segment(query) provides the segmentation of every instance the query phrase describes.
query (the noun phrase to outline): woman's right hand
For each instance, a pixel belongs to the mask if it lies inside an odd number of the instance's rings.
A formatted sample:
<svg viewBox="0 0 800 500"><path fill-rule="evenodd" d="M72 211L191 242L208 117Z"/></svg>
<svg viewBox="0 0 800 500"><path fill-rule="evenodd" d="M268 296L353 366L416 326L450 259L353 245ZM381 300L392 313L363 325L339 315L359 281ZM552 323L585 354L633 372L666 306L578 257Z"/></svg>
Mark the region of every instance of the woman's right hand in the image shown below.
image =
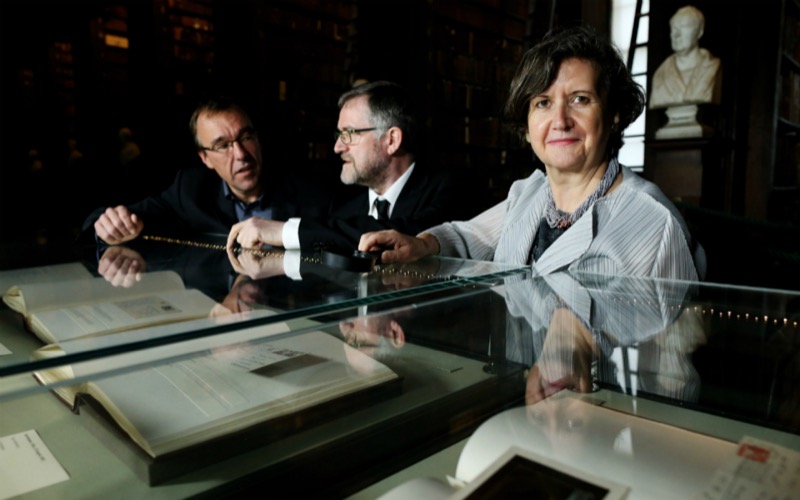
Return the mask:
<svg viewBox="0 0 800 500"><path fill-rule="evenodd" d="M381 252L381 263L398 263L414 261L429 256L439 254L439 243L432 235L423 234L418 237L407 235L394 230L382 230L384 231L371 232L363 234L360 239L358 250L365 252Z"/></svg>

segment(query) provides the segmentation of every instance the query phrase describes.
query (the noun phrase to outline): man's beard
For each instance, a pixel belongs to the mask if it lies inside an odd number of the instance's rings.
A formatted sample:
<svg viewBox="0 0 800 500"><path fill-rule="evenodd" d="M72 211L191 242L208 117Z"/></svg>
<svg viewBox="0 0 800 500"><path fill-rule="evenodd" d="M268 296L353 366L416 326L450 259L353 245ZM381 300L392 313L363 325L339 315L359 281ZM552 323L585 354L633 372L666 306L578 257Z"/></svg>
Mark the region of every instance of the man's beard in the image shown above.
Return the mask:
<svg viewBox="0 0 800 500"><path fill-rule="evenodd" d="M389 158L385 158L381 157L376 154L373 161L368 163L364 166L358 166L352 161L350 171L346 174L344 169L340 180L347 185L361 185L371 187L382 185L386 175L389 163Z"/></svg>

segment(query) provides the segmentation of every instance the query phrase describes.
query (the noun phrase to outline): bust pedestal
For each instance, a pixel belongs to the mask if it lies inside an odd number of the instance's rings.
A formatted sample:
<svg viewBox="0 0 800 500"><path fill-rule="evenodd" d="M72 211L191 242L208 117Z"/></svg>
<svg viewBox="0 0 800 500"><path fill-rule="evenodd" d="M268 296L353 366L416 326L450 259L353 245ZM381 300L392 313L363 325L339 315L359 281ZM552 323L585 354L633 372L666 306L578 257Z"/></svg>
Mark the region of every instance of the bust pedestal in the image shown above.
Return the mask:
<svg viewBox="0 0 800 500"><path fill-rule="evenodd" d="M713 129L709 126L700 124L697 120L698 106L693 104L681 105L671 106L665 109L668 120L667 124L657 130L654 137L658 140L663 139L694 138L710 137L713 133Z"/></svg>
<svg viewBox="0 0 800 500"><path fill-rule="evenodd" d="M645 163L642 175L656 184L669 199L714 210L726 210L728 206L724 194L729 188L731 176L730 153L732 149L732 143L719 137L661 140L650 140L645 143Z"/></svg>

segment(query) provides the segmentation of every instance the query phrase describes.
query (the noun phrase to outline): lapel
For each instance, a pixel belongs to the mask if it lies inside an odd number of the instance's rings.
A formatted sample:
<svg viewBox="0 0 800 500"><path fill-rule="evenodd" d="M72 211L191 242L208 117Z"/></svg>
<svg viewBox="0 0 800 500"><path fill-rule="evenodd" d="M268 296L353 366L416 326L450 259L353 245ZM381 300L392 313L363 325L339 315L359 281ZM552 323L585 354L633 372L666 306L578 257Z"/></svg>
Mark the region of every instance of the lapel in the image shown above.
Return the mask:
<svg viewBox="0 0 800 500"><path fill-rule="evenodd" d="M528 204L524 202L516 203L506 217L511 221L505 229L502 237L504 249L497 253L500 261L526 264L534 241L535 231L544 210L543 197L536 197L532 203Z"/></svg>
<svg viewBox="0 0 800 500"><path fill-rule="evenodd" d="M418 164L414 169L405 185L401 191L396 201L395 206L392 210L393 218L397 217L401 214L406 217L410 216L416 212L416 208L421 197L422 193L426 191L427 177L425 173L420 171Z"/></svg>
<svg viewBox="0 0 800 500"><path fill-rule="evenodd" d="M224 181L214 174L216 187L216 198L217 202L213 208L217 213L216 216L216 220L222 221L233 221L230 225L238 221L233 201L227 198L223 186Z"/></svg>
<svg viewBox="0 0 800 500"><path fill-rule="evenodd" d="M335 218L347 218L355 216L366 216L369 211L369 205L368 188L361 187L356 195L346 199L333 211L332 216Z"/></svg>

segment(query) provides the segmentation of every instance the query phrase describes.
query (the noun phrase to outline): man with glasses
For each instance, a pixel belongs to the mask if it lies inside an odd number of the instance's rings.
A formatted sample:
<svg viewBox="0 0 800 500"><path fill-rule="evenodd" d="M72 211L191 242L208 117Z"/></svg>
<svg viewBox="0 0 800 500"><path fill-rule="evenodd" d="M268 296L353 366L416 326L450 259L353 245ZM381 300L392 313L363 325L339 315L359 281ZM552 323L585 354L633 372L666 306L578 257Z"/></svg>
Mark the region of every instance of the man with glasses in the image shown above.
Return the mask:
<svg viewBox="0 0 800 500"><path fill-rule="evenodd" d="M303 208L297 206L298 195L289 187L293 184L265 175L258 135L248 115L240 106L226 99L213 99L198 105L190 120L190 127L200 159L207 168L190 168L180 170L171 186L160 194L127 206L123 205L98 210L89 216L84 224L84 231L93 227L98 238L108 244L117 245L134 239L140 235L146 226L149 234L171 236L185 232L227 234L234 223L255 216L264 217L287 218L298 213L321 213L325 206L323 193L303 194L303 199L315 199L319 202L313 205L306 203Z"/></svg>
<svg viewBox="0 0 800 500"><path fill-rule="evenodd" d="M355 250L362 233L382 229L395 229L415 234L435 223L471 217L471 196L451 175L424 170L425 166L416 164L416 122L410 101L404 89L395 83L379 81L357 86L342 95L338 103L340 111L333 149L343 161L340 179L344 185L359 185L368 188L346 199L334 200L332 212L324 217L293 217L284 222L278 217L255 216L232 226L228 239L228 248L237 243L243 247L256 248L265 245L279 246L289 249L314 249Z"/></svg>

